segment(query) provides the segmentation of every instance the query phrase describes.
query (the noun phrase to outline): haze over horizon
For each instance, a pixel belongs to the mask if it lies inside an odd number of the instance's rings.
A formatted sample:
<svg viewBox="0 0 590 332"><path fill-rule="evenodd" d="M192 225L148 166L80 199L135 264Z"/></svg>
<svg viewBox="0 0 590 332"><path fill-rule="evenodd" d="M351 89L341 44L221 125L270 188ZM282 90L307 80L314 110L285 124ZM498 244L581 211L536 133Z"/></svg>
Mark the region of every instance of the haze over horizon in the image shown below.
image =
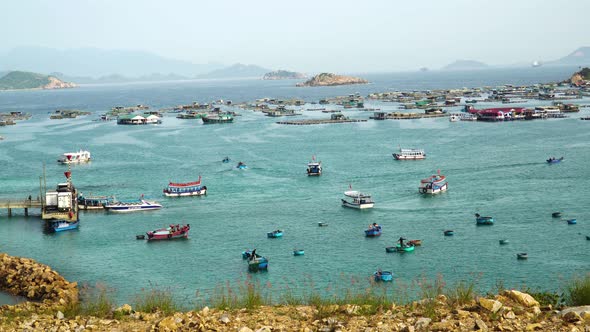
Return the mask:
<svg viewBox="0 0 590 332"><path fill-rule="evenodd" d="M330 71L339 72L370 72L415 70L421 67L438 68L459 59L477 60L491 65L527 64L535 60L548 61L560 58L581 46L590 45L586 16L590 9L590 2L581 0L564 3L531 0L513 1L428 0L410 3L382 0L369 0L360 4L354 1L316 1L304 0L292 3L263 0L254 2L232 1L200 2L188 0L175 0L166 2L135 0L120 1L110 0L83 2L75 0L38 1L26 0L18 2L4 2L0 4L0 11L7 13L0 24L5 33L0 48L1 52L25 46L65 49L94 48L105 50L132 50L150 52L167 58L187 61L195 64L222 63L227 65L235 63L255 64L272 69L288 69L306 72Z"/></svg>

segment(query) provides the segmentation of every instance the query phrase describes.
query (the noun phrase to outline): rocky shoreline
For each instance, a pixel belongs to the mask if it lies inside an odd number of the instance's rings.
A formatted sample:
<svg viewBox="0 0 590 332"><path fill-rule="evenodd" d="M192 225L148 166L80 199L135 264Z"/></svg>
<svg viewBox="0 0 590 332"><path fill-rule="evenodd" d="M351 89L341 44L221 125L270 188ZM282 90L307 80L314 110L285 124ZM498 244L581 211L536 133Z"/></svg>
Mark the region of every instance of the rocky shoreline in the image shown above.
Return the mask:
<svg viewBox="0 0 590 332"><path fill-rule="evenodd" d="M327 86L349 85L356 84L365 84L369 83L367 80L360 78L350 76L338 75L331 73L321 73L302 83L295 84L298 87L304 87Z"/></svg>
<svg viewBox="0 0 590 332"><path fill-rule="evenodd" d="M162 311L138 312L126 304L112 311L109 317L88 315L64 315L66 308L78 302L78 283L70 283L50 268L33 260L0 254L0 286L3 290L39 302L31 302L0 306L0 331L220 331L258 332L277 331L401 331L409 332L430 331L581 331L590 331L590 306L569 308L559 311L548 305L542 305L530 295L514 290L504 291L500 294L466 300L459 304L443 295L412 302L407 305L393 305L373 311L371 306L354 304L302 306L263 306L233 310L203 309L166 315Z"/></svg>

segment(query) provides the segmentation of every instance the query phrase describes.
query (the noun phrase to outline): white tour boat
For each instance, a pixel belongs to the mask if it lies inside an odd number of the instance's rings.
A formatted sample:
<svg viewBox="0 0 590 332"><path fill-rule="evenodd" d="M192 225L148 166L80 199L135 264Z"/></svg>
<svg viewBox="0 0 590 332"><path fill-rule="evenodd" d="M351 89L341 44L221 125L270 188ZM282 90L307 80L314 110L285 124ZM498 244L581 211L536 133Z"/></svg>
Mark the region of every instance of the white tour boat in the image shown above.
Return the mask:
<svg viewBox="0 0 590 332"><path fill-rule="evenodd" d="M425 159L426 157L424 150L420 149L404 149L400 148L400 153L393 153L393 157L397 160L418 160Z"/></svg>
<svg viewBox="0 0 590 332"><path fill-rule="evenodd" d="M114 202L106 205L103 207L109 211L116 212L133 212L142 211L162 209L162 205L154 201L148 201L143 199L139 199L141 200L130 202Z"/></svg>
<svg viewBox="0 0 590 332"><path fill-rule="evenodd" d="M89 162L91 159L91 153L85 150L80 150L77 152L72 152L64 153L62 157L58 160L58 162L64 164L76 163Z"/></svg>
<svg viewBox="0 0 590 332"><path fill-rule="evenodd" d="M342 206L359 209L366 209L374 207L374 203L371 197L371 195L359 192L360 191L351 191L353 190L344 192L344 195L347 197L352 198L352 201L344 199L342 199Z"/></svg>
<svg viewBox="0 0 590 332"><path fill-rule="evenodd" d="M426 194L437 194L444 191L448 190L448 184L444 175L440 175L440 170L438 173L422 180L418 189L419 193Z"/></svg>

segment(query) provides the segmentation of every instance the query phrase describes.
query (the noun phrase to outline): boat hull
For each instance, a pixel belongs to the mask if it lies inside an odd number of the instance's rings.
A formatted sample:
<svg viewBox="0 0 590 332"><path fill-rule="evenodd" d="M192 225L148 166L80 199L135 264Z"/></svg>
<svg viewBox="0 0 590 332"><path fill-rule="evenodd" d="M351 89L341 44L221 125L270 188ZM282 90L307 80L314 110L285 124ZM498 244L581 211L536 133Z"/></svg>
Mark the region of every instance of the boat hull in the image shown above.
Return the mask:
<svg viewBox="0 0 590 332"><path fill-rule="evenodd" d="M476 218L476 224L479 225L493 225L494 223L494 219L491 217L478 217L480 218Z"/></svg>
<svg viewBox="0 0 590 332"><path fill-rule="evenodd" d="M411 246L406 246L406 245L402 247L398 244L395 247L396 251L399 252L410 252L414 251L415 247L416 246L410 245Z"/></svg>
<svg viewBox="0 0 590 332"><path fill-rule="evenodd" d="M448 188L448 183L444 183L444 184L439 187L439 186L433 188L419 187L419 193L424 194L433 195L441 193L447 190Z"/></svg>
<svg viewBox="0 0 590 332"><path fill-rule="evenodd" d="M392 272L388 271L382 271L381 273L377 272L374 273L374 281L377 282L383 281L384 282L388 282L393 281L393 276Z"/></svg>
<svg viewBox="0 0 590 332"><path fill-rule="evenodd" d="M426 158L426 156L425 155L411 156L407 156L395 153L391 154L393 155L394 159L399 160L422 160Z"/></svg>
<svg viewBox="0 0 590 332"><path fill-rule="evenodd" d="M567 223L571 225L576 224L577 224L577 220L575 219L569 219L571 220L567 220Z"/></svg>
<svg viewBox="0 0 590 332"><path fill-rule="evenodd" d="M367 209L372 208L374 207L374 203L365 203L357 204L349 202L343 199L342 202L342 206L350 208L359 209Z"/></svg>
<svg viewBox="0 0 590 332"><path fill-rule="evenodd" d="M202 189L200 190L196 190L194 191L177 193L164 191L164 195L168 197L177 197L196 196L201 196L206 195L207 191L206 189Z"/></svg>
<svg viewBox="0 0 590 332"><path fill-rule="evenodd" d="M106 209L111 212L123 213L130 212L146 211L151 210L157 210L162 208L162 206L160 205L151 205L147 206L107 206Z"/></svg>
<svg viewBox="0 0 590 332"><path fill-rule="evenodd" d="M74 222L72 223L59 220L61 221L51 221L49 225L51 231L54 232L60 232L77 229L79 226L79 221Z"/></svg>
<svg viewBox="0 0 590 332"><path fill-rule="evenodd" d="M376 229L372 229L370 230L365 230L365 236L368 237L376 237L381 235L382 234L382 230L381 229L375 230Z"/></svg>
<svg viewBox="0 0 590 332"><path fill-rule="evenodd" d="M283 233L281 232L269 232L268 234L267 232L267 237L270 238L278 238L283 236Z"/></svg>

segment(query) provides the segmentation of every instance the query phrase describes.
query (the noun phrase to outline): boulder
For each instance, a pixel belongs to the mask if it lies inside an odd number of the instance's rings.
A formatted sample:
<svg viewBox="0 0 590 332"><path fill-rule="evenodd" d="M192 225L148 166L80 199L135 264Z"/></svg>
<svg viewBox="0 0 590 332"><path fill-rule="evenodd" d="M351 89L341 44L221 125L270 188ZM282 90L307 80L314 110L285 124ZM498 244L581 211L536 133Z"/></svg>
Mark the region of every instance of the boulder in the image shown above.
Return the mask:
<svg viewBox="0 0 590 332"><path fill-rule="evenodd" d="M430 318L422 317L418 319L415 324L415 329L418 331L425 331L429 330L427 328L431 321L431 319Z"/></svg>
<svg viewBox="0 0 590 332"><path fill-rule="evenodd" d="M488 331L488 328L484 321L483 321L480 319L476 319L475 321L477 329L483 331Z"/></svg>
<svg viewBox="0 0 590 332"><path fill-rule="evenodd" d="M570 311L562 315L562 319L567 322L574 323L575 323L582 320L581 316L575 311Z"/></svg>
<svg viewBox="0 0 590 332"><path fill-rule="evenodd" d="M505 292L505 293L508 297L524 306L529 307L540 306L539 302L534 299L531 295L515 290L510 290Z"/></svg>
<svg viewBox="0 0 590 332"><path fill-rule="evenodd" d="M159 331L175 331L178 329L178 325L176 323L175 317L171 316L172 317L167 317L163 319L159 322L157 324Z"/></svg>
<svg viewBox="0 0 590 332"><path fill-rule="evenodd" d="M479 298L478 302L480 306L489 311L493 313L495 313L502 307L502 303L498 301L484 298Z"/></svg>

